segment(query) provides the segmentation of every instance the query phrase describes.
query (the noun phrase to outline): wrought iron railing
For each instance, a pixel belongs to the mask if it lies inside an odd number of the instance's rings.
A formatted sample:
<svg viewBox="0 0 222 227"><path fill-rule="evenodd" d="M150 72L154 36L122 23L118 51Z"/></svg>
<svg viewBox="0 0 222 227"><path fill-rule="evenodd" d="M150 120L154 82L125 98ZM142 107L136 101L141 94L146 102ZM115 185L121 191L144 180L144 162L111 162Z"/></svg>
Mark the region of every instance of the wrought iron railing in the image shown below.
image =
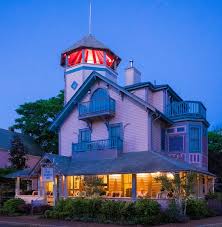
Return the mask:
<svg viewBox="0 0 222 227"><path fill-rule="evenodd" d="M95 151L100 150L113 149L122 150L123 144L123 143L122 139L118 138L111 138L113 139L99 140L86 142L76 143L72 144L72 148L73 152L78 152Z"/></svg>
<svg viewBox="0 0 222 227"><path fill-rule="evenodd" d="M189 101L184 101L180 102L174 102L168 105L166 108L165 115L166 113L167 117L172 118L191 117L198 118L202 118L206 119L206 109L202 103L201 102Z"/></svg>
<svg viewBox="0 0 222 227"><path fill-rule="evenodd" d="M115 112L115 100L111 98L107 98L109 99L104 99L92 101L80 103L79 106L79 117L81 117L97 115L97 116L101 114L114 114Z"/></svg>

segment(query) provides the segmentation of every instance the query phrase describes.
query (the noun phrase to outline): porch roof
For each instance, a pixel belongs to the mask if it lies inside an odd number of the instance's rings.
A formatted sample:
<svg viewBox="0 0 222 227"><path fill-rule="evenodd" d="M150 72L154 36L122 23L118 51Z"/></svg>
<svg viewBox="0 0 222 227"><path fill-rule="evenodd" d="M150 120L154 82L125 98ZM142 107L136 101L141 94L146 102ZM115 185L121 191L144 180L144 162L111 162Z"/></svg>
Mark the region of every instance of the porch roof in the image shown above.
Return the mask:
<svg viewBox="0 0 222 227"><path fill-rule="evenodd" d="M125 153L121 154L118 158L114 159L94 160L83 161L72 159L71 157L61 156L53 154L47 154L41 159L47 159L51 161L54 165L57 171L62 174L66 176L79 175L95 175L116 174L139 173L167 172L178 172L183 171L187 172L189 171L196 172L208 175L215 176L215 175L202 168L199 168L185 162L174 159L160 153L151 151L144 151L142 152L133 152ZM26 170L16 172L7 176L14 178L18 176L25 177L33 175L35 169L24 169Z"/></svg>
<svg viewBox="0 0 222 227"><path fill-rule="evenodd" d="M184 162L166 156L156 152L148 151L142 152L133 152L125 153L121 154L118 158L114 159L108 159L93 161L79 161L73 159L70 163L68 170L65 174L68 175L84 175L115 174L122 173L120 174L129 173L141 173L164 172L171 172L188 171L192 171L202 173L209 175L214 175L207 171Z"/></svg>
<svg viewBox="0 0 222 227"><path fill-rule="evenodd" d="M7 176L3 176L6 178L10 178L23 177L29 177L30 172L31 174L31 169L29 168L25 168L27 169L19 170L18 171L5 175Z"/></svg>

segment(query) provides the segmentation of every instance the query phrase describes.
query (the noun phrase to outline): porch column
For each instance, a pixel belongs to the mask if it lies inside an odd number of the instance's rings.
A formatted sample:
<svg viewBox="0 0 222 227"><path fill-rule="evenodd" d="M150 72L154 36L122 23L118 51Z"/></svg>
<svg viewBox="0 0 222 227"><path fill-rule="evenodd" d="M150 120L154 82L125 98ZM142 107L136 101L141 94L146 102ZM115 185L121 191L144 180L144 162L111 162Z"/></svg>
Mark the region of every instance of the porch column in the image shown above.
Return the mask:
<svg viewBox="0 0 222 227"><path fill-rule="evenodd" d="M63 195L66 200L67 196L67 193L68 195L67 190L67 178L65 175L63 179L64 179L64 185L63 190L64 188Z"/></svg>
<svg viewBox="0 0 222 227"><path fill-rule="evenodd" d="M20 177L16 177L16 184L15 193L16 197L18 195L20 195Z"/></svg>
<svg viewBox="0 0 222 227"><path fill-rule="evenodd" d="M41 181L39 176L37 182L38 196L41 196Z"/></svg>
<svg viewBox="0 0 222 227"><path fill-rule="evenodd" d="M53 186L53 206L55 206L57 201L57 181L56 177L54 177Z"/></svg>
<svg viewBox="0 0 222 227"><path fill-rule="evenodd" d="M60 198L63 196L62 191L63 177L64 176L59 176L58 179L59 182L58 183L59 197Z"/></svg>
<svg viewBox="0 0 222 227"><path fill-rule="evenodd" d="M132 201L136 201L137 197L137 183L136 174L132 174Z"/></svg>
<svg viewBox="0 0 222 227"><path fill-rule="evenodd" d="M212 184L212 191L214 194L215 190L215 177L213 177L212 182L213 186Z"/></svg>
<svg viewBox="0 0 222 227"><path fill-rule="evenodd" d="M204 175L204 188L205 196L208 192L208 176Z"/></svg>

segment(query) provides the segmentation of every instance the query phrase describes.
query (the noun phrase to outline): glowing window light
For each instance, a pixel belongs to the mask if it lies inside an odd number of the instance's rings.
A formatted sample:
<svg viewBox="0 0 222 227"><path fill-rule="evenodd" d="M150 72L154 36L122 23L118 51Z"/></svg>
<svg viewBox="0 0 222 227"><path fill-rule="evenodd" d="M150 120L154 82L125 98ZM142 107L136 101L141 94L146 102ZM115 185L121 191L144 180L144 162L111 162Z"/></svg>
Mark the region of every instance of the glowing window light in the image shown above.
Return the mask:
<svg viewBox="0 0 222 227"><path fill-rule="evenodd" d="M85 56L84 60L86 63L97 64L103 64L104 62L104 52L100 50L86 49L85 50Z"/></svg>
<svg viewBox="0 0 222 227"><path fill-rule="evenodd" d="M137 176L139 178L144 178L149 176L149 173L138 173Z"/></svg>
<svg viewBox="0 0 222 227"><path fill-rule="evenodd" d="M108 53L106 53L106 65L112 68L114 64L115 58L114 60L114 56Z"/></svg>
<svg viewBox="0 0 222 227"><path fill-rule="evenodd" d="M172 173L168 173L166 174L167 178L172 179L174 179L174 175Z"/></svg>
<svg viewBox="0 0 222 227"><path fill-rule="evenodd" d="M116 179L121 177L121 174L112 174L108 176L111 177L109 178Z"/></svg>
<svg viewBox="0 0 222 227"><path fill-rule="evenodd" d="M151 173L152 177L156 177L160 176L160 172L154 172L156 173Z"/></svg>
<svg viewBox="0 0 222 227"><path fill-rule="evenodd" d="M72 53L67 56L68 60L68 66L73 66L81 63L82 59L82 50L78 50L80 51L76 51Z"/></svg>

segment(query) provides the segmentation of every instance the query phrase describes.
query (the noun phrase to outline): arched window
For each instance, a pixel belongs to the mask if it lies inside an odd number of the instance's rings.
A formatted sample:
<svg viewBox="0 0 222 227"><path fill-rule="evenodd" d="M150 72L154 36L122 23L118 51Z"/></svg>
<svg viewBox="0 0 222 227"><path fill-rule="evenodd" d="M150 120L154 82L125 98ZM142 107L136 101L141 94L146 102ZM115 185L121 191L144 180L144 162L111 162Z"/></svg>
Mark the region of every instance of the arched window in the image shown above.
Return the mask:
<svg viewBox="0 0 222 227"><path fill-rule="evenodd" d="M91 101L102 100L106 99L106 101L109 97L109 95L106 89L100 88L99 88L92 94L91 99Z"/></svg>
<svg viewBox="0 0 222 227"><path fill-rule="evenodd" d="M109 95L106 89L99 88L92 94L91 99L91 109L93 112L102 111L103 111L107 109L109 105Z"/></svg>

